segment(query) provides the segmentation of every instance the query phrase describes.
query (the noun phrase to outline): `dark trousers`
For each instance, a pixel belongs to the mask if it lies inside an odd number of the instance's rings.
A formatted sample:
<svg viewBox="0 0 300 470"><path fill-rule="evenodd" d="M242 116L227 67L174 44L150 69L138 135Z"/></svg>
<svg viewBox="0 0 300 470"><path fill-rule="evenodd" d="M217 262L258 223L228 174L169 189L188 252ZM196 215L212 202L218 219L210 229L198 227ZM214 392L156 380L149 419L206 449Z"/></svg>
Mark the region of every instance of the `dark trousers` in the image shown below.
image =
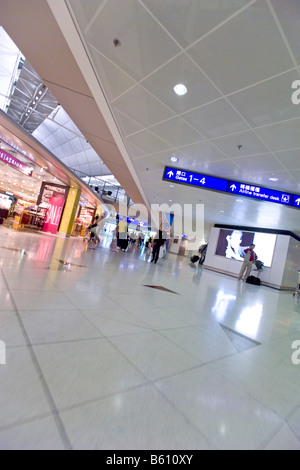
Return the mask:
<svg viewBox="0 0 300 470"><path fill-rule="evenodd" d="M158 244L154 244L153 249L152 258L152 262L153 260L156 264L159 258L160 246L159 244Z"/></svg>

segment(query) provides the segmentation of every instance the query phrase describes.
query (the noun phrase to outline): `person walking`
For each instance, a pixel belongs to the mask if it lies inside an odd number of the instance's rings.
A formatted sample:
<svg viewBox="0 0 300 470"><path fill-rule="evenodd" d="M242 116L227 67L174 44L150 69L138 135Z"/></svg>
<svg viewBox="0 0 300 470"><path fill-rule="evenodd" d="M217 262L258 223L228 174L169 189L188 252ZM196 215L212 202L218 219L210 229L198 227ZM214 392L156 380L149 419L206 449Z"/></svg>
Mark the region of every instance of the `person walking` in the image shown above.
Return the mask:
<svg viewBox="0 0 300 470"><path fill-rule="evenodd" d="M163 238L163 235L162 230L159 230L158 235L154 240L153 245L152 257L151 264L153 261L155 265L156 264L159 258L160 248L164 245L165 241Z"/></svg>
<svg viewBox="0 0 300 470"><path fill-rule="evenodd" d="M99 220L99 216L97 214L97 216L93 218L92 223L88 228L87 230L90 234L88 241L88 244L93 241L96 244L98 237L96 234L96 232L98 225Z"/></svg>
<svg viewBox="0 0 300 470"><path fill-rule="evenodd" d="M254 251L255 246L253 243L250 247L245 250L244 251L245 256L244 257L244 261L241 269L239 275L238 280L242 280L244 274L244 281L246 281L249 276L250 275L253 264L258 259L256 254Z"/></svg>
<svg viewBox="0 0 300 470"><path fill-rule="evenodd" d="M201 246L199 250L199 257L200 257L199 261L199 265L203 265L204 261L205 261L208 245L209 244L205 244Z"/></svg>

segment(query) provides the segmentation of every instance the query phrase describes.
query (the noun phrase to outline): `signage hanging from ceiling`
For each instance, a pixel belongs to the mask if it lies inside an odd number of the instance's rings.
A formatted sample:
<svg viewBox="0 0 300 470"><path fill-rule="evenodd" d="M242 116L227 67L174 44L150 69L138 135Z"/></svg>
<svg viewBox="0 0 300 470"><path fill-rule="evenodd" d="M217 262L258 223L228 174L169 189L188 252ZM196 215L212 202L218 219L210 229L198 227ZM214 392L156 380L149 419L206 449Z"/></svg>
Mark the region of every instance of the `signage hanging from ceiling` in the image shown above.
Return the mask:
<svg viewBox="0 0 300 470"><path fill-rule="evenodd" d="M31 177L33 173L33 168L20 161L16 158L13 156L2 150L0 150L0 161L1 161L9 165L18 170L24 174Z"/></svg>
<svg viewBox="0 0 300 470"><path fill-rule="evenodd" d="M300 208L300 195L294 195L293 202L292 206L293 204L293 208L294 207Z"/></svg>
<svg viewBox="0 0 300 470"><path fill-rule="evenodd" d="M273 190L256 186L243 183L231 182L230 180L229 184L229 188L228 193L235 194L244 196L252 198L280 204L288 206L291 206L293 199L293 195L289 193Z"/></svg>
<svg viewBox="0 0 300 470"><path fill-rule="evenodd" d="M228 186L228 181L223 179L214 177L185 170L180 170L169 167L166 167L163 179L167 181L170 181L178 183L183 184L219 191L226 191Z"/></svg>
<svg viewBox="0 0 300 470"><path fill-rule="evenodd" d="M222 178L214 177L208 175L172 167L165 167L163 178L164 181L196 187L204 189L228 193L229 194L239 195L257 200L275 203L286 206L294 207L300 209L300 195L296 195L291 193L278 191L247 183L227 180Z"/></svg>

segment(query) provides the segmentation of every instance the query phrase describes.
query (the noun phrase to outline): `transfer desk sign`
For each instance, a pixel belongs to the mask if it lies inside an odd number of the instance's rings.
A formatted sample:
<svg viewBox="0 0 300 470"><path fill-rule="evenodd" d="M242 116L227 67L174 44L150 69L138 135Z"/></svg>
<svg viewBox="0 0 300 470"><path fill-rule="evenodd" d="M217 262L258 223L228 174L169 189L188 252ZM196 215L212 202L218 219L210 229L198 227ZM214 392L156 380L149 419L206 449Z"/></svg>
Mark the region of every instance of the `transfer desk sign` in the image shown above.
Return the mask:
<svg viewBox="0 0 300 470"><path fill-rule="evenodd" d="M247 183L231 181L221 178L203 174L187 170L184 170L172 167L165 167L163 178L164 181L196 187L204 189L222 192L229 194L238 195L262 201L270 202L300 209L300 195L292 194L288 192L283 192Z"/></svg>

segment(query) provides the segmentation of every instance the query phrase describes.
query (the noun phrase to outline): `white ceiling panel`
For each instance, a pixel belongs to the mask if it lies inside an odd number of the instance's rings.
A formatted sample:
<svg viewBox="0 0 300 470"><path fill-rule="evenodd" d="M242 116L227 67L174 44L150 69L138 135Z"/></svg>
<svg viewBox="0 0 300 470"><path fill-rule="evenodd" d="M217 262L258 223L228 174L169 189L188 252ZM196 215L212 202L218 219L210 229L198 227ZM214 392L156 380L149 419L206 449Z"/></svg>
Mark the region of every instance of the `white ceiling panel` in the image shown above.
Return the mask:
<svg viewBox="0 0 300 470"><path fill-rule="evenodd" d="M70 0L70 3L78 19L80 25L83 30L86 30L90 23L97 13L101 8L106 1L107 0Z"/></svg>
<svg viewBox="0 0 300 470"><path fill-rule="evenodd" d="M142 85L161 100L165 104L178 113L183 113L214 100L219 98L220 94L211 82L206 78L195 64L184 54L182 54L146 79L142 81ZM175 95L174 88L177 84L183 84L187 87L188 93L182 96Z"/></svg>
<svg viewBox="0 0 300 470"><path fill-rule="evenodd" d="M300 187L295 177L294 172L290 173L287 171L275 171L270 174L273 179L275 177L279 180L275 182L270 181L268 173L256 173L254 181L257 181L257 184L273 189L280 191L294 192L296 193L299 191ZM294 212L295 217L298 212Z"/></svg>
<svg viewBox="0 0 300 470"><path fill-rule="evenodd" d="M77 170L82 172L84 174L89 176L93 176L91 175L90 166L88 164L80 165L78 163L77 168Z"/></svg>
<svg viewBox="0 0 300 470"><path fill-rule="evenodd" d="M118 126L123 136L126 137L139 131L143 129L143 126L137 123L120 112L115 109L114 111L114 115Z"/></svg>
<svg viewBox="0 0 300 470"><path fill-rule="evenodd" d="M296 149L300 148L300 119L296 119L288 121L268 126L262 128L257 130L257 132L273 152Z"/></svg>
<svg viewBox="0 0 300 470"><path fill-rule="evenodd" d="M202 142L183 147L180 149L183 155L185 160L193 160L196 164L208 162L228 159L229 158L211 143L206 141L207 142ZM186 167L189 168L189 166ZM184 162L179 162L182 163Z"/></svg>
<svg viewBox="0 0 300 470"><path fill-rule="evenodd" d="M71 144L67 142L68 143L63 144L61 148L62 153L67 157L71 155L73 154L71 153L73 153Z"/></svg>
<svg viewBox="0 0 300 470"><path fill-rule="evenodd" d="M97 71L106 94L109 100L113 100L132 87L136 83L131 78L116 66L108 60L97 51L90 47L90 53L93 60L93 63Z"/></svg>
<svg viewBox="0 0 300 470"><path fill-rule="evenodd" d="M299 33L300 17L299 0L271 0L271 3L279 20L281 26L290 46L298 64L300 64L300 52Z"/></svg>
<svg viewBox="0 0 300 470"><path fill-rule="evenodd" d="M100 162L96 162L94 163L89 163L90 171L89 175L105 175L105 170L104 172L103 166ZM108 174L110 174L109 170L107 173Z"/></svg>
<svg viewBox="0 0 300 470"><path fill-rule="evenodd" d="M135 168L142 174L147 172L147 178L148 176L148 172L150 172L154 170L159 170L161 173L161 162L156 159L156 158L152 156L153 157L146 156L148 157L143 157L135 160L134 163Z"/></svg>
<svg viewBox="0 0 300 470"><path fill-rule="evenodd" d="M259 173L268 172L269 176L271 177L272 172L277 171L282 171L283 168L279 161L271 154L264 155L254 156L249 157L237 158L233 161L241 168L243 168L243 178L247 177L247 174L252 173Z"/></svg>
<svg viewBox="0 0 300 470"><path fill-rule="evenodd" d="M268 149L255 134L254 132L250 131L246 131L220 138L214 139L214 143L230 158L236 158L249 155L262 154L268 153L270 151ZM241 144L243 148L238 148Z"/></svg>
<svg viewBox="0 0 300 470"><path fill-rule="evenodd" d="M243 12L191 48L188 52L224 93L228 94L240 90L290 69L295 66L287 51L286 46L265 1L259 0Z"/></svg>
<svg viewBox="0 0 300 470"><path fill-rule="evenodd" d="M126 147L129 154L132 160L134 160L138 158L140 158L147 155L148 153L148 152L129 142L126 142Z"/></svg>
<svg viewBox="0 0 300 470"><path fill-rule="evenodd" d="M152 154L171 148L171 145L161 139L155 135L151 132L147 131L142 131L127 138L126 141L140 148L148 154Z"/></svg>
<svg viewBox="0 0 300 470"><path fill-rule="evenodd" d="M285 152L276 152L276 155L279 160L285 169L290 170L300 170L300 148L298 149Z"/></svg>
<svg viewBox="0 0 300 470"><path fill-rule="evenodd" d="M270 80L228 97L228 99L245 118L252 127L260 127L265 125L290 119L300 117L300 106L293 105L291 97L294 91L292 88L292 83L300 78L296 71L293 71L276 78Z"/></svg>
<svg viewBox="0 0 300 470"><path fill-rule="evenodd" d="M185 157L183 153L180 149L174 148L170 151L161 152L151 155L151 159L153 157L160 162L161 162L161 171L164 167L164 166L169 165L174 165L174 164L170 162L170 157L174 156L178 158L179 162L183 161ZM163 173L162 170L161 175Z"/></svg>
<svg viewBox="0 0 300 470"><path fill-rule="evenodd" d="M293 177L295 178L296 184L297 185L295 189L295 192L299 194L300 194L300 170L294 170L293 173Z"/></svg>
<svg viewBox="0 0 300 470"><path fill-rule="evenodd" d="M206 138L213 138L235 133L248 129L250 129L248 125L225 99L222 99L215 102L197 109L184 115L184 119L206 136Z"/></svg>
<svg viewBox="0 0 300 470"><path fill-rule="evenodd" d="M140 4L137 0L109 0L104 6L101 11L101 15L97 16L86 33L86 37L89 44L118 66L131 77L137 80L140 80L178 53L180 49L170 37L157 23L152 17ZM117 38L121 43L121 47L115 47L113 41Z"/></svg>
<svg viewBox="0 0 300 470"><path fill-rule="evenodd" d="M236 161L228 160L224 160L222 161L214 161L206 162L201 164L201 171L208 174L213 176L217 174L221 177L226 179L230 178L231 179L237 179L241 178L241 168L237 165Z"/></svg>
<svg viewBox="0 0 300 470"><path fill-rule="evenodd" d="M172 117L176 114L172 111L154 96L148 92L141 86L137 86L115 101L113 103L113 109L117 110L145 127L149 127L156 124L158 122L162 122Z"/></svg>
<svg viewBox="0 0 300 470"><path fill-rule="evenodd" d="M158 18L162 24L183 48L196 41L225 20L237 12L237 10L245 6L250 0L188 0L142 0L142 3Z"/></svg>
<svg viewBox="0 0 300 470"><path fill-rule="evenodd" d="M202 135L181 118L174 118L151 128L151 131L160 137L168 142L174 147L180 147L188 144L191 142L198 142L206 139L203 135Z"/></svg>

